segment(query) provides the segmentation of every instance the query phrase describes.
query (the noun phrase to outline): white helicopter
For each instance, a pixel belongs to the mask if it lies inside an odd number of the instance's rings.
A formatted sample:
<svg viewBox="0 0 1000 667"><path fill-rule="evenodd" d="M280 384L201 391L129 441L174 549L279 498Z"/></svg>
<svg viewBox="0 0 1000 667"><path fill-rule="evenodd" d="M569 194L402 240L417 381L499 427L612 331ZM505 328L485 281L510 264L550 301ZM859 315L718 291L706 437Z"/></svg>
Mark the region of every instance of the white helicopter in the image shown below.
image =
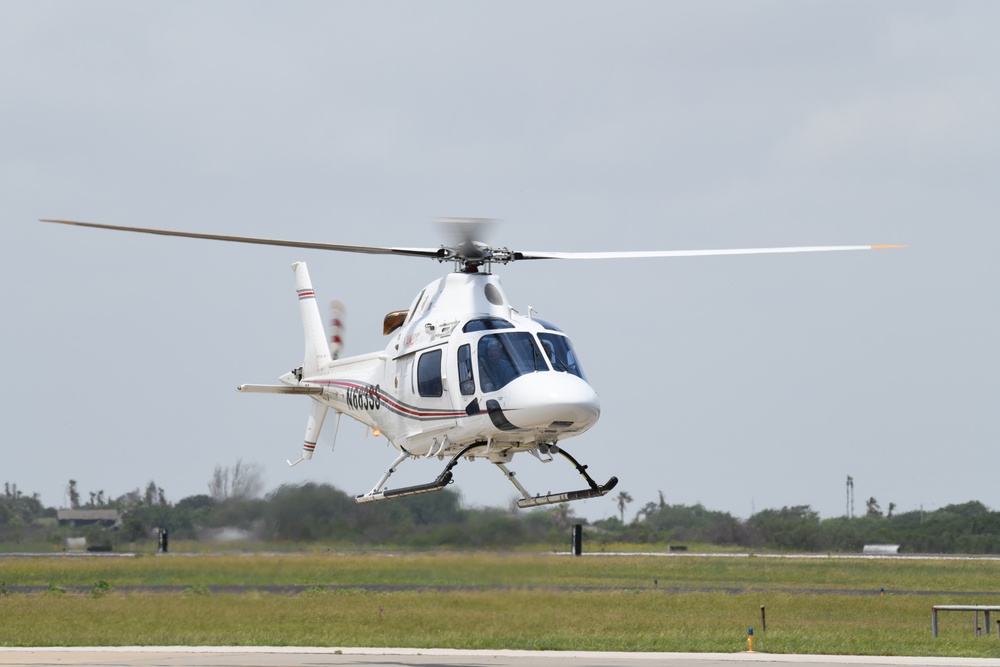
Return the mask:
<svg viewBox="0 0 1000 667"><path fill-rule="evenodd" d="M385 350L341 359L339 331L328 340L305 262L292 264L304 331L305 351L302 365L280 377L280 385L241 384L237 390L250 393L302 394L313 398L300 458L288 465L311 459L327 414L331 408L339 418L345 414L386 437L399 454L370 491L354 498L363 503L439 491L452 482L454 467L463 459L485 458L499 468L522 496L516 503L522 508L603 496L617 486L616 476L599 485L561 443L595 425L601 412L598 397L587 381L569 337L551 323L513 310L491 266L524 260L559 259L611 259L868 250L903 246L825 246L683 251L596 252L530 252L491 247L475 239L487 219L443 219L460 234L457 244L432 248L400 248L344 245L198 233L47 219L43 222L170 236L359 253L421 257L454 264L454 271L431 283L418 293L408 310L390 312L383 321L383 335L391 336ZM558 454L566 458L586 481L586 489L532 496L507 466L515 454L526 451L547 464ZM443 471L430 483L393 489L385 485L398 466L410 458L448 459Z"/></svg>

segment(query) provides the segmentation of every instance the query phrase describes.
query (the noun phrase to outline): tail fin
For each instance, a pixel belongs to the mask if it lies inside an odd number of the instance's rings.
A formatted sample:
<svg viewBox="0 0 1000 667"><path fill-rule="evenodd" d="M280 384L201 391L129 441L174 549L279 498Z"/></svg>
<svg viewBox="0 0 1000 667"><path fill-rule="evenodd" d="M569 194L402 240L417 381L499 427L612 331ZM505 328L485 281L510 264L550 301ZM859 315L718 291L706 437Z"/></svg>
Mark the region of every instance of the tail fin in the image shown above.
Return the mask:
<svg viewBox="0 0 1000 667"><path fill-rule="evenodd" d="M306 264L305 262L298 262L291 265L295 275L295 286L298 296L304 333L305 352L303 363L303 377L313 376L330 364L332 360L324 332L322 319L319 311Z"/></svg>
<svg viewBox="0 0 1000 667"><path fill-rule="evenodd" d="M318 401L314 401L311 407L304 438L302 452L299 459L294 462L290 461L287 462L289 466L294 466L304 460L311 460L328 410L328 406Z"/></svg>

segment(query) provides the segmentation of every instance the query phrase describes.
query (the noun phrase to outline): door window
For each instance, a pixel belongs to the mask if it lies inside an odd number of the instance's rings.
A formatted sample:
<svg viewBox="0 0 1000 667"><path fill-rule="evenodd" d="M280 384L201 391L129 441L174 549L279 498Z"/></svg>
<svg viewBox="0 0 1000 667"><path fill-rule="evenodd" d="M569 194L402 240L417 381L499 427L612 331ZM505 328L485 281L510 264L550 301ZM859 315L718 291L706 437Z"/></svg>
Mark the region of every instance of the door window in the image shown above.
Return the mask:
<svg viewBox="0 0 1000 667"><path fill-rule="evenodd" d="M458 373L461 395L471 395L475 393L475 388L473 368L471 356L471 348L469 344L463 344L458 351Z"/></svg>
<svg viewBox="0 0 1000 667"><path fill-rule="evenodd" d="M442 376L441 370L442 350L436 349L425 353L419 357L417 366L418 392L421 397L439 397L443 395Z"/></svg>

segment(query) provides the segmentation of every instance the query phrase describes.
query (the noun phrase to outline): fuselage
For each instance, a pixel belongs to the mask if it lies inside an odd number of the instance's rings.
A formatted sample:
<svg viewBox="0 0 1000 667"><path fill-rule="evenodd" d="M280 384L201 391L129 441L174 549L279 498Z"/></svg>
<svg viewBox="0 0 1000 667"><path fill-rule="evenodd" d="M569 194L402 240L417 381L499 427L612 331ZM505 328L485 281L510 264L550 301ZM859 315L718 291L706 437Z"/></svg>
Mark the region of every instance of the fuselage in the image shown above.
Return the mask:
<svg viewBox="0 0 1000 667"><path fill-rule="evenodd" d="M484 456L501 463L508 460L513 453L555 443L588 430L600 416L599 399L586 380L569 338L554 326L536 318L522 317L510 306L496 276L485 273L451 273L429 284L416 298L383 352L332 361L300 380L293 373L282 377L284 383L322 386L325 390L314 398L382 433L396 448L416 456L452 456L474 442L484 445L469 451L468 456Z"/></svg>

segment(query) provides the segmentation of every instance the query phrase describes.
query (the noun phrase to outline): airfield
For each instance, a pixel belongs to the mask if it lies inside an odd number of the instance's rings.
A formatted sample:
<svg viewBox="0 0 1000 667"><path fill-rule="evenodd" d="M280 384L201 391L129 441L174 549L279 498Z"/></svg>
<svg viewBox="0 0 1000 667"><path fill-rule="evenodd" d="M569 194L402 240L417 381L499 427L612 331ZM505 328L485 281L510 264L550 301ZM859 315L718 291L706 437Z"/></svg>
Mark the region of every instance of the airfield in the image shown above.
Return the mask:
<svg viewBox="0 0 1000 667"><path fill-rule="evenodd" d="M841 665L1000 665L1000 635L973 636L969 615L942 618L942 640L930 638L930 605L959 602L981 604L995 601L996 558L830 554L711 554L589 553L578 559L566 553L354 553L318 553L114 555L9 554L0 561L6 584L0 587L1 665L365 665L492 665L516 667L778 664ZM758 627L756 652L747 652L746 625L761 623L764 602L768 610L766 629ZM882 594L871 582L892 586ZM92 583L107 580L102 590Z"/></svg>
<svg viewBox="0 0 1000 667"><path fill-rule="evenodd" d="M541 651L482 651L431 649L269 647L126 647L110 648L93 647L89 648L20 649L0 648L0 665L97 665L138 667L155 666L186 667L275 667L293 665L308 667L332 666L413 667L644 667L651 665L670 667L731 667L741 665L808 665L812 667L832 667L844 665L928 667L1000 667L1000 659L805 655L775 655L763 653L709 653L699 654L677 653L563 652Z"/></svg>

